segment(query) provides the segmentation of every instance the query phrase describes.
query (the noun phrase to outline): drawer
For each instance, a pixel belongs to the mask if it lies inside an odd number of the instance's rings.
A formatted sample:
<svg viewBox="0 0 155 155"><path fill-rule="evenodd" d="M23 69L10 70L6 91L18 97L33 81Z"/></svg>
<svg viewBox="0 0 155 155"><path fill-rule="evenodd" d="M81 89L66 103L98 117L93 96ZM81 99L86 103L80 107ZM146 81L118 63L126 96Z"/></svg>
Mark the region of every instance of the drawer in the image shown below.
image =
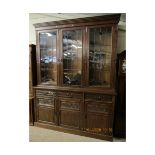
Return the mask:
<svg viewBox="0 0 155 155"><path fill-rule="evenodd" d="M68 98L81 99L83 98L83 94L81 93L72 92L66 91L59 91L58 93L57 91L57 96L60 97L64 98Z"/></svg>
<svg viewBox="0 0 155 155"><path fill-rule="evenodd" d="M55 97L55 92L52 90L36 90L36 97L39 98L50 98Z"/></svg>
<svg viewBox="0 0 155 155"><path fill-rule="evenodd" d="M113 106L105 103L106 104L99 102L95 102L91 101L93 102L86 102L87 112L102 113L108 114L112 114L113 112Z"/></svg>
<svg viewBox="0 0 155 155"><path fill-rule="evenodd" d="M85 95L85 100L89 100L102 101L112 102L112 96L110 95L97 94L93 94L90 93L86 94Z"/></svg>

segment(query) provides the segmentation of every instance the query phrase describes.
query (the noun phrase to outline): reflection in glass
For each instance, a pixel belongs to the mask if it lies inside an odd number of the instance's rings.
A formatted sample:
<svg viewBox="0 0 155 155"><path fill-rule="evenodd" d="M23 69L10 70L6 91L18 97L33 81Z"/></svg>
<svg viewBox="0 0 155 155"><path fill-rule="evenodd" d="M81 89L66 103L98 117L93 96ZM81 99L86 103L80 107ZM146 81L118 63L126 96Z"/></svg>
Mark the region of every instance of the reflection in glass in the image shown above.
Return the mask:
<svg viewBox="0 0 155 155"><path fill-rule="evenodd" d="M110 85L110 76L111 62L112 46L112 42L111 37L112 39L111 32L111 28L109 27L99 27L97 28L91 28L89 32L89 85L94 86L100 86L109 87Z"/></svg>
<svg viewBox="0 0 155 155"><path fill-rule="evenodd" d="M80 30L70 30L66 31L63 31L63 83L66 85L79 85L81 84L81 80L82 64L82 31Z"/></svg>
<svg viewBox="0 0 155 155"><path fill-rule="evenodd" d="M56 85L57 81L57 75L56 58L56 32L49 32L45 33L40 33L40 58L41 74L41 82L45 84L49 84Z"/></svg>

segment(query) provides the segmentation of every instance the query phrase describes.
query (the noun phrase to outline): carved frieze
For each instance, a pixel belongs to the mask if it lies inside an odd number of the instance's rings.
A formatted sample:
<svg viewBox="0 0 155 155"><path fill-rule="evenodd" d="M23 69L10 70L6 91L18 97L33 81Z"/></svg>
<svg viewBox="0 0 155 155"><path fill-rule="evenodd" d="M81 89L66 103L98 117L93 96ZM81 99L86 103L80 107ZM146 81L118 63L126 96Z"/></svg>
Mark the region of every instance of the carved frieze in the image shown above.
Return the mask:
<svg viewBox="0 0 155 155"><path fill-rule="evenodd" d="M38 99L38 104L41 105L47 105L54 106L54 101L50 99L40 99L42 98Z"/></svg>
<svg viewBox="0 0 155 155"><path fill-rule="evenodd" d="M112 113L112 111L111 106L108 106L104 104L96 103L87 103L87 111L91 112L95 112L108 113Z"/></svg>
<svg viewBox="0 0 155 155"><path fill-rule="evenodd" d="M79 110L80 108L79 103L77 102L70 102L64 101L66 102L61 102L61 108L65 108L70 109Z"/></svg>

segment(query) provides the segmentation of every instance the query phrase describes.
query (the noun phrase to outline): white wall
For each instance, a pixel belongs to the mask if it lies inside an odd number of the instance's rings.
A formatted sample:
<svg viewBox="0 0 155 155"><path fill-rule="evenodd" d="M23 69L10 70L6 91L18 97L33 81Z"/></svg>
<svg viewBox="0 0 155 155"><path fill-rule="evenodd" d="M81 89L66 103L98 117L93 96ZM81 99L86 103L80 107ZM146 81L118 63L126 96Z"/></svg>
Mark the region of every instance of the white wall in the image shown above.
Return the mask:
<svg viewBox="0 0 155 155"><path fill-rule="evenodd" d="M121 53L122 51L126 50L126 31L124 30L120 30L119 28L118 32L118 36L117 45L117 53Z"/></svg>
<svg viewBox="0 0 155 155"><path fill-rule="evenodd" d="M35 29L31 20L29 20L29 44L36 44L36 38Z"/></svg>

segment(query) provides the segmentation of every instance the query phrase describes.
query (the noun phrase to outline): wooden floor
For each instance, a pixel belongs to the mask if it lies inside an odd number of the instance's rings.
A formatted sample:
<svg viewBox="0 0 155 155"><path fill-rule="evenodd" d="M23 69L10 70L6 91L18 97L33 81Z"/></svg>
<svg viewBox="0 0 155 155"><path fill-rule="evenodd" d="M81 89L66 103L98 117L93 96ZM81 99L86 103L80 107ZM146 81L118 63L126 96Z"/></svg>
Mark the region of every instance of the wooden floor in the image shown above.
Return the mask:
<svg viewBox="0 0 155 155"><path fill-rule="evenodd" d="M29 131L29 141L32 142L108 142L103 140L91 138L83 136L76 135L72 134L65 133L52 130L41 128L33 126L30 126ZM125 139L114 139L114 142L125 142Z"/></svg>

